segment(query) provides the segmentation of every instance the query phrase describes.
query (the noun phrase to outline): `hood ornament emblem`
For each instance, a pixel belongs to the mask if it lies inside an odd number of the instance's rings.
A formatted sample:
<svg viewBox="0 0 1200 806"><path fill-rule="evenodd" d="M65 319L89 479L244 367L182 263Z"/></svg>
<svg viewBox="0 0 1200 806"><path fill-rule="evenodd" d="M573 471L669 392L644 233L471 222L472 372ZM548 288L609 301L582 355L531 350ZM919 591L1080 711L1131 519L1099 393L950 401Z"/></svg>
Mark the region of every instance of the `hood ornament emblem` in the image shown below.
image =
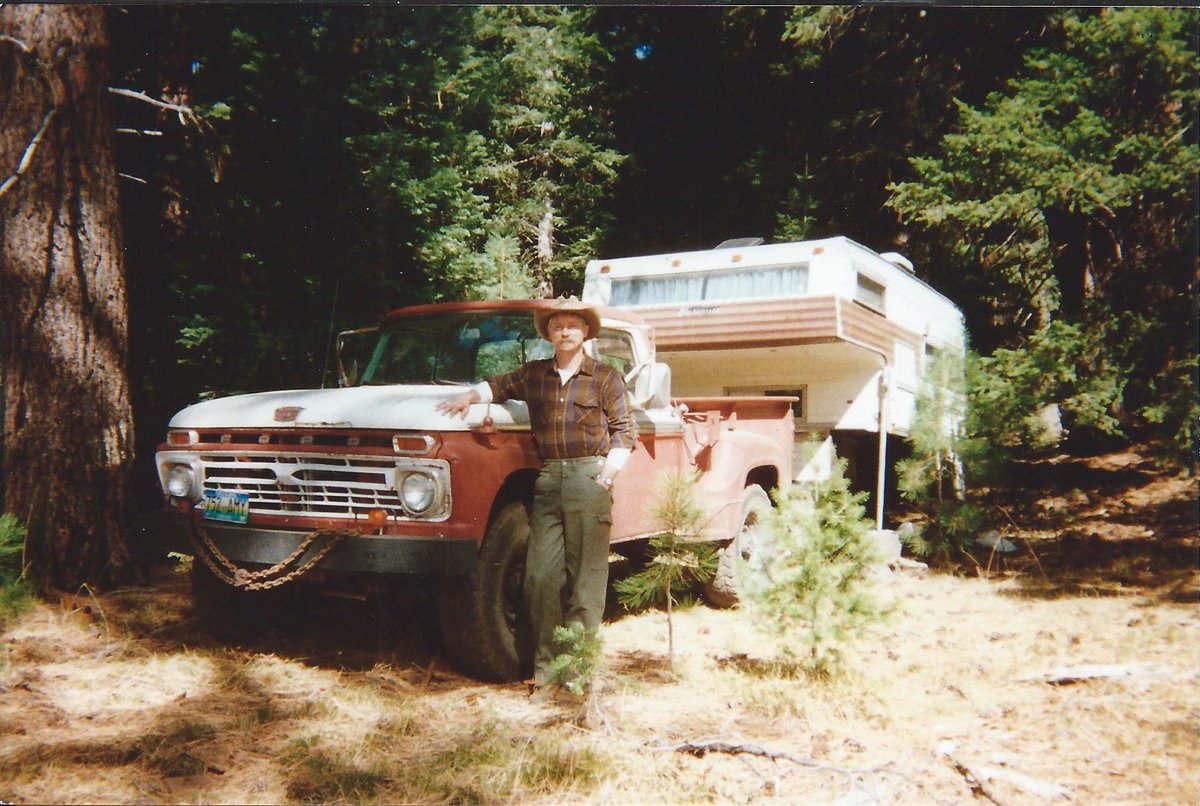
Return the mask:
<svg viewBox="0 0 1200 806"><path fill-rule="evenodd" d="M275 422L295 422L303 407L291 406L280 407L275 409L273 418Z"/></svg>

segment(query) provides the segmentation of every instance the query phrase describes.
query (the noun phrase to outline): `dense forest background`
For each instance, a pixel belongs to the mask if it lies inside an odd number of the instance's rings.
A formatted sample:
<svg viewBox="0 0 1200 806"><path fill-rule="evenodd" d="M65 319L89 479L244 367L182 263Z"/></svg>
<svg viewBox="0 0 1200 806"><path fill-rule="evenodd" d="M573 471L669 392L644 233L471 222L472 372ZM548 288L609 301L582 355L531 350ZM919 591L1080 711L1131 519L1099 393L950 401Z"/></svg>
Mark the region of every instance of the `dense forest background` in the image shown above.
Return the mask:
<svg viewBox="0 0 1200 806"><path fill-rule="evenodd" d="M577 292L586 259L708 248L729 237L758 235L774 240L845 235L879 251L899 250L915 261L917 273L964 308L997 444L1032 445L1033 411L1055 404L1075 438L1155 440L1175 461L1195 462L1199 15L1195 9L1072 9L864 7L355 7L171 5L110 8L112 84L191 109L195 116L113 95L130 308L132 390L141 465L146 465L173 411L205 394L322 384L332 334L410 302Z"/></svg>

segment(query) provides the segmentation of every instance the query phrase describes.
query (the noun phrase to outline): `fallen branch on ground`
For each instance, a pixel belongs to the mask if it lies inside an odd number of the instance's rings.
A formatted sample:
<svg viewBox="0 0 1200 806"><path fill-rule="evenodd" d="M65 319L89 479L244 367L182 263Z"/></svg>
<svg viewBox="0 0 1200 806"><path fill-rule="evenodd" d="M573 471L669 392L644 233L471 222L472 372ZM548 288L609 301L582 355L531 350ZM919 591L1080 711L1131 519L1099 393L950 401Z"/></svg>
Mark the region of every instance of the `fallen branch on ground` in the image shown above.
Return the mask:
<svg viewBox="0 0 1200 806"><path fill-rule="evenodd" d="M1004 806L1003 801L998 798L988 785L988 777L970 766L954 755L955 746L951 743L943 743L938 749L938 753L946 759L950 764L962 777L973 792L999 806Z"/></svg>
<svg viewBox="0 0 1200 806"><path fill-rule="evenodd" d="M998 806L1003 806L1002 801L988 785L994 780L1004 781L1022 790L1048 800L1070 798L1070 793L1066 788L1059 785L1037 779L1011 770L985 765L972 765L968 764L955 755L956 745L952 742L943 742L937 749L938 754L944 757L963 777L967 784L979 795L989 800Z"/></svg>
<svg viewBox="0 0 1200 806"><path fill-rule="evenodd" d="M827 769L840 772L848 772L843 768L823 764L815 760L784 752L771 750L754 744L736 743L715 739L683 742L671 745L666 745L656 741L651 743L652 748L663 751L685 752L701 758L708 753L745 754L779 760L787 760L802 766L819 769Z"/></svg>
<svg viewBox="0 0 1200 806"><path fill-rule="evenodd" d="M1031 777L1015 771L991 766L980 765L972 768L973 774L978 774L989 780L1000 780L1045 799L1062 799L1069 798L1069 792L1065 787Z"/></svg>
<svg viewBox="0 0 1200 806"><path fill-rule="evenodd" d="M881 774L887 774L897 776L920 787L919 783L903 773L891 769L884 765L867 768L849 768L828 764L812 759L785 752L768 749L758 745L725 741L718 739L711 739L671 744L665 744L657 740L648 744L655 750L663 751L684 752L700 758L709 753L720 753L733 755L746 754L776 760L783 760L808 768L836 773L845 777L857 789L855 776Z"/></svg>
<svg viewBox="0 0 1200 806"><path fill-rule="evenodd" d="M1019 682L1037 681L1057 685L1071 684L1093 679L1101 679L1154 674L1162 670L1152 663L1131 663L1115 665L1086 665L1063 667L1046 672L1017 678Z"/></svg>

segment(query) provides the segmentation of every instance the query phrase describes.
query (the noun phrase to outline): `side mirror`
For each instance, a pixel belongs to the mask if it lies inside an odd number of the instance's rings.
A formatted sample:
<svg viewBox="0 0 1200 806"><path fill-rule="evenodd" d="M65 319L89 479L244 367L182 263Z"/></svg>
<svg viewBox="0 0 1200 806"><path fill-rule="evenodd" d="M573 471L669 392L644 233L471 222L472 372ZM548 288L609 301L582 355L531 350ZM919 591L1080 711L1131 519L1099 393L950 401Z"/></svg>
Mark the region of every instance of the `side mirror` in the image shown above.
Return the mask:
<svg viewBox="0 0 1200 806"><path fill-rule="evenodd" d="M632 401L635 407L644 409L669 407L671 396L671 371L669 365L660 362L641 364L626 376L626 381Z"/></svg>

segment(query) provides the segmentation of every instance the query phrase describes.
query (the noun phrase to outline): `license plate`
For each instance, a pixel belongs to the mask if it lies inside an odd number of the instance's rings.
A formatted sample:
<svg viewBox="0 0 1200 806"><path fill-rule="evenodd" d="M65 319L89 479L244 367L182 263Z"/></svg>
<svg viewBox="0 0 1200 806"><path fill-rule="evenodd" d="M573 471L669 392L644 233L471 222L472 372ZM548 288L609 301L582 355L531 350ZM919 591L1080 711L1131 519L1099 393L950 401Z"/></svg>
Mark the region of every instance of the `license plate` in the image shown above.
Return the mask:
<svg viewBox="0 0 1200 806"><path fill-rule="evenodd" d="M205 519L237 523L247 523L249 512L249 497L247 493L205 489L204 494L204 508L203 515Z"/></svg>

